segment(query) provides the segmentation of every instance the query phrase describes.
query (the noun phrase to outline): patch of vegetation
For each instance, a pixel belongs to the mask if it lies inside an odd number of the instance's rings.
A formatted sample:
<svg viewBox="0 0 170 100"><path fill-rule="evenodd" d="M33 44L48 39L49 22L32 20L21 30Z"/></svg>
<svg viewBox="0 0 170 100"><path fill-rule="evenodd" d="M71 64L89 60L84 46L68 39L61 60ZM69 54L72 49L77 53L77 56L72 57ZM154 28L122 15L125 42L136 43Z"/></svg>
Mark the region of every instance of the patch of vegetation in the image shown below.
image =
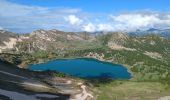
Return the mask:
<svg viewBox="0 0 170 100"><path fill-rule="evenodd" d="M102 84L98 87L95 87L94 91L97 95L98 96L97 99L100 100L155 100L160 98L161 97L169 95L170 91L170 90L167 90L165 85L162 84L157 82L141 82L125 81L112 81L112 82L106 85Z"/></svg>
<svg viewBox="0 0 170 100"><path fill-rule="evenodd" d="M69 76L64 73L59 72L55 72L54 74L53 72L53 76L56 77L60 77L65 78L63 77Z"/></svg>

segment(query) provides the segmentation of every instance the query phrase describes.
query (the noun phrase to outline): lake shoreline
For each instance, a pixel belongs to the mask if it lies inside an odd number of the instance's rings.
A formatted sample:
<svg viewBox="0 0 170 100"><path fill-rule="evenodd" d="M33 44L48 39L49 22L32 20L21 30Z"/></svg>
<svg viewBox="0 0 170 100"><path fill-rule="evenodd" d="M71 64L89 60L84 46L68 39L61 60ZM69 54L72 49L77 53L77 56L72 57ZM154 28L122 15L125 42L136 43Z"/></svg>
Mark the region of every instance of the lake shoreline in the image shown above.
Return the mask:
<svg viewBox="0 0 170 100"><path fill-rule="evenodd" d="M85 57L78 57L74 58L66 58L54 59L44 63L32 64L29 65L31 66L30 69L33 70L42 70L40 71L48 70L52 70L72 75L76 77L76 76L82 78L88 78L111 77L114 79L131 79L132 77L127 68L127 67L124 66L119 64L114 64L111 62L101 61L97 59L93 58ZM61 67L52 67L54 66L63 66ZM61 63L60 61L61 59ZM70 62L67 62L68 61ZM69 66L71 67L68 67Z"/></svg>
<svg viewBox="0 0 170 100"><path fill-rule="evenodd" d="M124 66L122 67L126 68L127 72L130 73L130 78L127 80L132 80L133 79L133 75L134 75L132 71L130 70L130 66L128 65L116 63L113 63L113 62L109 60L103 59L102 60L96 57L89 57L86 56L82 57L64 57L66 58L60 57L62 58L58 57L60 58L50 59L43 59L43 62L32 63L24 65L24 67L20 66L20 68L28 69L29 71L28 67L29 69L29 65L32 65L41 64L53 61L58 60L68 60L72 59L70 60L77 59L87 59L96 60L103 63L107 63L110 64Z"/></svg>

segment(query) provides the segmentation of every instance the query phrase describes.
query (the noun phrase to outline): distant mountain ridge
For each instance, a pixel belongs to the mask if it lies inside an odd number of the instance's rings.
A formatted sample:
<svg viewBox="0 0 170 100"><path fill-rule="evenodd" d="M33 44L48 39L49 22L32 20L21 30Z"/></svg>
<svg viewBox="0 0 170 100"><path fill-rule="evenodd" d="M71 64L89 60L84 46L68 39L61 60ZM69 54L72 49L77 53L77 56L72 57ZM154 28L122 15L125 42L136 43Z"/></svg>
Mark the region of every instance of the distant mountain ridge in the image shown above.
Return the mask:
<svg viewBox="0 0 170 100"><path fill-rule="evenodd" d="M141 37L139 36L145 35L152 34L168 38L170 38L170 29L163 30L151 28L151 29L143 31L139 30L132 32L96 32L92 33L84 32L65 32L54 29L52 30L36 30L28 34L19 34L13 33L8 31L0 30L0 52L11 50L11 49L18 52L33 52L39 50L51 51L55 51L59 50L60 51L67 50L72 49L70 50L84 49L91 48L102 47L103 44L108 45L113 47L117 47L119 45L124 45L121 43L125 43L132 40L127 40L130 38L128 37L134 36ZM111 41L113 42L108 42L109 40L107 39L112 38Z"/></svg>
<svg viewBox="0 0 170 100"><path fill-rule="evenodd" d="M170 29L161 29L151 28L147 30L138 30L131 32L128 33L131 35L140 35L153 34L159 35L167 38L170 38Z"/></svg>

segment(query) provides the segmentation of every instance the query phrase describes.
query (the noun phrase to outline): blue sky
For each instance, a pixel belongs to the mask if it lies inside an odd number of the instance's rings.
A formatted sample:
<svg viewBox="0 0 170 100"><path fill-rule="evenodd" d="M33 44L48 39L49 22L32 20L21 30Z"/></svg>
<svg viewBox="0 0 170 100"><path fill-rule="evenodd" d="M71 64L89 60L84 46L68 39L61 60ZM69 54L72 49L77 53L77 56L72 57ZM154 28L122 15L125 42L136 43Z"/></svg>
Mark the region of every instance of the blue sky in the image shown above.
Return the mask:
<svg viewBox="0 0 170 100"><path fill-rule="evenodd" d="M44 1L40 0L8 0L8 1L21 4L33 6L53 7L60 7L77 8L82 9L84 11L96 13L94 12L105 13L116 11L124 11L141 10L147 9L154 10L161 10L159 11L169 10L170 8L169 3L170 5L170 1L168 0L42 0Z"/></svg>
<svg viewBox="0 0 170 100"><path fill-rule="evenodd" d="M98 31L117 31L121 30L132 31L137 29L160 28L170 28L170 5L169 7L170 1L168 0L0 0L0 29L3 29L16 32L30 32L37 29L57 29L65 31L87 31L91 32Z"/></svg>

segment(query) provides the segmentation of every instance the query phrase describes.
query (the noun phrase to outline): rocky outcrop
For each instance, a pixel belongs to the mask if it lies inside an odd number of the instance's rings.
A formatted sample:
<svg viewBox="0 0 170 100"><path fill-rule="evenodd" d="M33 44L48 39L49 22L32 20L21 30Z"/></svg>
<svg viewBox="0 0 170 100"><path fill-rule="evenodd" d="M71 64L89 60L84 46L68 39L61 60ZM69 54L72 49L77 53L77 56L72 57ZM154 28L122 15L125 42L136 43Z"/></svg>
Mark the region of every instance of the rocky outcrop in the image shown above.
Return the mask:
<svg viewBox="0 0 170 100"><path fill-rule="evenodd" d="M17 35L14 33L3 30L0 30L0 53L1 53L6 50L15 48L15 46L17 42Z"/></svg>
<svg viewBox="0 0 170 100"><path fill-rule="evenodd" d="M52 72L35 72L23 69L21 69L16 66L9 63L5 61L0 60L0 96L3 95L1 96L7 97L12 99L17 100L16 97L19 96L19 97L17 98L22 99L26 98L27 100L31 99L32 100L39 100L38 98L46 99L51 100L70 100L68 99L75 100L87 100L87 98L91 100L93 99L93 96L89 90L87 90L87 86L83 84L83 81L76 79L68 77L63 77L65 78L54 76L58 73Z"/></svg>
<svg viewBox="0 0 170 100"><path fill-rule="evenodd" d="M28 37L30 38L24 39L24 40L25 41L19 41L18 45L17 46L20 52L21 51L25 48L27 49L26 51L24 50L23 52L33 52L39 50L43 50L48 51L48 50L52 51L57 50L63 50L72 48L76 48L77 46L77 44L84 43L88 43L93 41L94 39L95 41L95 37L89 34L81 33L65 32L53 29L54 30L36 30L29 34ZM20 35L20 39L21 40L23 40L21 37Z"/></svg>

